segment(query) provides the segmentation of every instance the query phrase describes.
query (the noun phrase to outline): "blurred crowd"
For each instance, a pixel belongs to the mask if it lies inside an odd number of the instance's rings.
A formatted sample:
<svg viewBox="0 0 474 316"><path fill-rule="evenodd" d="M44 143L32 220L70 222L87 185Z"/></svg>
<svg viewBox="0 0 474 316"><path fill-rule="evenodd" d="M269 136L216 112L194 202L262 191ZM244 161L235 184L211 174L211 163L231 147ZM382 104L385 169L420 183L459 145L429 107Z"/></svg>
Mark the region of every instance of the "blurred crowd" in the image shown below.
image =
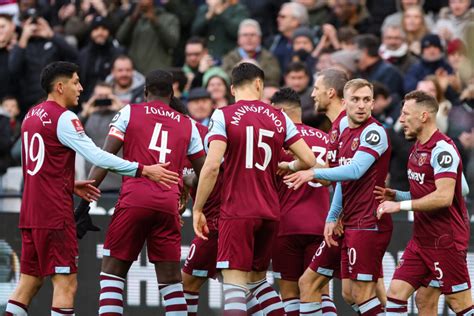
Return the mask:
<svg viewBox="0 0 474 316"><path fill-rule="evenodd" d="M18 165L21 146L19 138L21 121L27 110L45 97L39 82L40 70L50 62L61 60L72 61L80 65L80 76L84 91L81 97L81 106L76 109L88 134L99 146L103 145L111 119L124 105L143 101L144 74L159 67L173 72L175 95L182 100L192 118L206 126L214 109L226 106L233 102L230 90L230 73L234 65L244 60L258 64L265 72L265 98L267 102L280 87L292 87L302 98L304 123L327 131L330 124L324 113L318 113L311 95L317 72L329 67L336 67L347 72L351 78L362 77L375 84L375 102L373 114L388 130L393 144L390 184L393 188L407 190L406 164L410 143L404 140L398 119L404 94L416 88L431 93L439 101L438 128L455 140L463 160L469 182L474 184L474 9L470 0L295 0L33 0L0 0L0 178L9 166ZM110 175L101 188L106 191L119 190L121 179Z"/></svg>

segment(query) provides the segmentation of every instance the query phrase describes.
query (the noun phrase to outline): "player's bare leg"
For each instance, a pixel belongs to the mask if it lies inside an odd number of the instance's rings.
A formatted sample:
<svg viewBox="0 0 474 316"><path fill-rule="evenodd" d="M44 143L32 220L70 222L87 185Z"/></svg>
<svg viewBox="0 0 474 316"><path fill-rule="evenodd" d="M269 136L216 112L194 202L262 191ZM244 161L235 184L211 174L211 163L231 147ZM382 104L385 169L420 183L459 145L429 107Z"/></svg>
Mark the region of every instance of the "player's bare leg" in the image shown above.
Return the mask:
<svg viewBox="0 0 474 316"><path fill-rule="evenodd" d="M356 313L360 314L358 305L355 302L352 296L352 291L350 279L345 278L341 280L342 288L342 293L341 293L344 300Z"/></svg>
<svg viewBox="0 0 474 316"><path fill-rule="evenodd" d="M311 312L315 313L321 309L322 294L325 294L324 289L327 288L330 280L329 278L316 272L309 268L308 267L300 278L298 282L300 293L300 312Z"/></svg>
<svg viewBox="0 0 474 316"><path fill-rule="evenodd" d="M118 315L123 314L123 291L125 284L125 279L132 263L131 261L125 261L108 256L105 256L102 261L102 267L100 275L100 285L101 289L100 294L100 302L99 315L110 313L114 313Z"/></svg>
<svg viewBox="0 0 474 316"><path fill-rule="evenodd" d="M164 303L167 316L170 313L175 316L183 315L184 316L188 315L187 312L187 305L184 297L182 279L181 275L180 262L154 262L160 292L164 299Z"/></svg>
<svg viewBox="0 0 474 316"><path fill-rule="evenodd" d="M6 310L6 315L27 315L27 307L30 303L32 299L40 289L45 279L21 273L20 276L19 282L16 287L9 300Z"/></svg>
<svg viewBox="0 0 474 316"><path fill-rule="evenodd" d="M280 291L280 295L282 300L285 312L287 316L299 315L299 307L300 303L299 294L298 282L280 279L276 279L279 286Z"/></svg>
<svg viewBox="0 0 474 316"><path fill-rule="evenodd" d="M74 312L74 299L77 289L77 274L75 273L73 274L56 274L51 278L53 286L53 291L52 310L56 313L53 315L69 315Z"/></svg>
<svg viewBox="0 0 474 316"><path fill-rule="evenodd" d="M377 315L383 312L382 306L375 293L376 286L377 282L369 282L365 281L351 280L351 292L354 303L358 305L360 315Z"/></svg>
<svg viewBox="0 0 474 316"><path fill-rule="evenodd" d="M446 301L449 307L458 315L472 315L472 312L474 309L472 298L471 291L470 289L452 294L446 295Z"/></svg>
<svg viewBox="0 0 474 316"><path fill-rule="evenodd" d="M183 271L181 272L183 283L184 295L187 303L188 309L188 315L191 316L197 315L198 304L199 298L199 293L200 289L204 283L209 279L209 278L193 276Z"/></svg>
<svg viewBox="0 0 474 316"><path fill-rule="evenodd" d="M247 314L246 295L248 291L247 286L248 272L232 269L223 269L222 272L223 277L224 297L224 315L231 315L246 316Z"/></svg>
<svg viewBox="0 0 474 316"><path fill-rule="evenodd" d="M441 293L440 289L435 288L431 287L420 287L416 293L415 300L418 311L418 316L425 316L436 315L438 312L438 303L439 297Z"/></svg>
<svg viewBox="0 0 474 316"><path fill-rule="evenodd" d="M408 312L407 303L408 298L414 293L415 289L407 282L397 279L393 279L390 284L390 286L387 294L386 315L388 316L403 315L407 315Z"/></svg>
<svg viewBox="0 0 474 316"><path fill-rule="evenodd" d="M264 315L268 314L277 316L278 315L285 315L283 304L280 297L270 284L267 282L266 277L267 271L253 271L248 274L248 281L247 286L252 293L255 297L259 304L262 311L268 311L263 313Z"/></svg>
<svg viewBox="0 0 474 316"><path fill-rule="evenodd" d="M385 287L384 280L383 278L379 278L377 281L376 288L376 295L380 302L382 306L384 306L386 305L387 297L386 289Z"/></svg>

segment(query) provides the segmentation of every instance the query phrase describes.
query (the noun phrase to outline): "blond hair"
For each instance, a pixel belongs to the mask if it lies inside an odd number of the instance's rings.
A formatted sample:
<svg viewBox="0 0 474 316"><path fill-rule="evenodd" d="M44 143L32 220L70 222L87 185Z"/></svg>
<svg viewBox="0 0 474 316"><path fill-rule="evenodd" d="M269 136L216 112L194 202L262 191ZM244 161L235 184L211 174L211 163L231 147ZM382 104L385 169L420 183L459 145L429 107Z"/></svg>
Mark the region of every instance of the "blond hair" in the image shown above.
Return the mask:
<svg viewBox="0 0 474 316"><path fill-rule="evenodd" d="M365 87L369 87L373 94L374 89L372 84L368 81L364 79L358 78L357 78L347 81L347 82L344 86L344 97L346 97L346 94L350 91L355 91Z"/></svg>

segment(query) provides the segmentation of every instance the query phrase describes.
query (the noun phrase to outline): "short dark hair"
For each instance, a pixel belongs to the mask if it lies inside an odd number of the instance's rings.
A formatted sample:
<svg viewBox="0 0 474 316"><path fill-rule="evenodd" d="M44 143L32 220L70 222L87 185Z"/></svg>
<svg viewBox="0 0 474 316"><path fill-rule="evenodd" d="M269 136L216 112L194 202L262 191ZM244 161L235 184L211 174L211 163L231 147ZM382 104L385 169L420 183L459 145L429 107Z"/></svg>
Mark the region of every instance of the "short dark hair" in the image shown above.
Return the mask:
<svg viewBox="0 0 474 316"><path fill-rule="evenodd" d="M310 77L311 77L310 71L308 69L305 63L299 62L291 62L287 67L285 71L285 76L289 74L291 72L299 72L304 71L307 76Z"/></svg>
<svg viewBox="0 0 474 316"><path fill-rule="evenodd" d="M412 91L405 95L404 99L404 103L405 102L409 100L415 100L416 104L422 106L426 107L429 111L436 114L438 112L439 106L437 101L434 97L423 91L417 90L413 91Z"/></svg>
<svg viewBox="0 0 474 316"><path fill-rule="evenodd" d="M337 32L337 36L340 42L351 43L353 43L356 36L359 35L358 31L354 28L350 26L346 26L348 27L343 27L339 28Z"/></svg>
<svg viewBox="0 0 474 316"><path fill-rule="evenodd" d="M114 67L117 60L129 60L131 62L133 70L135 68L134 65L133 60L129 56L125 54L120 54L122 55L118 55L113 61L112 64L112 68Z"/></svg>
<svg viewBox="0 0 474 316"><path fill-rule="evenodd" d="M287 87L286 87L274 93L270 100L272 104L281 104L283 103L288 104L294 106L301 107L301 100L298 94L294 89Z"/></svg>
<svg viewBox="0 0 474 316"><path fill-rule="evenodd" d="M373 84L374 98L375 99L379 96L381 96L387 99L390 97L390 92L386 86L382 83L376 81L371 84Z"/></svg>
<svg viewBox="0 0 474 316"><path fill-rule="evenodd" d="M185 104L179 99L175 97L172 97L170 101L169 106L176 111L184 115L189 115L189 113Z"/></svg>
<svg viewBox="0 0 474 316"><path fill-rule="evenodd" d="M323 81L326 88L331 88L335 90L338 97L341 99L343 98L344 87L349 79L347 73L339 69L333 68L327 68L317 73L317 76L321 76Z"/></svg>
<svg viewBox="0 0 474 316"><path fill-rule="evenodd" d="M232 84L235 88L243 85L249 83L258 78L264 81L265 77L263 70L257 66L252 63L244 62L235 66L232 70L231 76L232 78Z"/></svg>
<svg viewBox="0 0 474 316"><path fill-rule="evenodd" d="M58 78L64 77L70 79L73 77L74 73L79 73L79 66L73 63L69 62L61 61L56 61L58 62L53 62L44 67L41 73L40 78L41 86L44 91L48 94L52 92L54 83Z"/></svg>
<svg viewBox="0 0 474 316"><path fill-rule="evenodd" d="M379 51L380 42L378 38L375 35L371 34L364 34L362 35L358 35L355 39L356 44L359 49L365 49L367 50L367 54L372 57L376 57L379 56L378 49Z"/></svg>
<svg viewBox="0 0 474 316"><path fill-rule="evenodd" d="M184 72L181 68L176 68L171 68L167 70L172 74L173 78L173 83L178 83L178 90L182 92L183 92L187 83L187 78Z"/></svg>
<svg viewBox="0 0 474 316"><path fill-rule="evenodd" d="M158 69L151 72L147 74L145 84L145 89L148 93L158 97L168 97L173 96L173 77L171 73L163 70Z"/></svg>
<svg viewBox="0 0 474 316"><path fill-rule="evenodd" d="M186 45L191 44L198 44L202 45L203 48L207 48L207 43L205 39L197 36L192 36L186 41Z"/></svg>

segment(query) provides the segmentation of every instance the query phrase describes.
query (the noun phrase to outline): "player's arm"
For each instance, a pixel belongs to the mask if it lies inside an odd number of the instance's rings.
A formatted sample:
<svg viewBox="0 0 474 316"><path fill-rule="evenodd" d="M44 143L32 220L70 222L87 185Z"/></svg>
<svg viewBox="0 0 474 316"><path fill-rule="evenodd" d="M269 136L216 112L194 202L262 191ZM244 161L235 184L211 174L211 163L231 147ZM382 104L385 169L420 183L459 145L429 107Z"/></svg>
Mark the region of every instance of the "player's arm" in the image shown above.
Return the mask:
<svg viewBox="0 0 474 316"><path fill-rule="evenodd" d="M220 168L227 146L227 138L224 115L222 111L218 109L214 111L214 112L211 118L211 126L205 138L204 144L208 144L208 151L207 156L200 172L196 195L193 208L193 224L194 230L197 236L206 240L208 238L205 236L209 231L203 211L204 206L216 183Z"/></svg>
<svg viewBox="0 0 474 316"><path fill-rule="evenodd" d="M194 187L197 187L199 177L203 166L205 162L206 156L204 149L202 140L198 130L194 122L191 121L192 126L192 130L191 137L187 152L188 157L192 165L195 176L192 179L191 183L184 183L186 184L190 184Z"/></svg>
<svg viewBox="0 0 474 316"><path fill-rule="evenodd" d="M326 223L324 231L324 236L327 244L330 248L332 245L336 246L338 245L336 241L334 241L332 237L337 224L339 218L343 208L342 201L342 186L340 182L337 182L334 193L329 212L326 219Z"/></svg>
<svg viewBox="0 0 474 316"><path fill-rule="evenodd" d="M303 184L314 179L333 181L348 181L360 179L374 163L388 148L388 138L384 128L375 124L372 124L363 131L361 135L361 143L350 164L331 168L317 168L308 170L300 171L285 177L285 182L296 190L298 188Z"/></svg>
<svg viewBox="0 0 474 316"><path fill-rule="evenodd" d="M452 203L454 197L457 177L457 171L460 161L459 156L453 146L446 143L438 145L433 149L430 163L433 168L435 180L436 189L432 192L418 199L411 200L406 200L399 202L385 201L378 208L377 213L379 217L385 213L395 213L402 210L406 211L429 212L449 207Z"/></svg>

